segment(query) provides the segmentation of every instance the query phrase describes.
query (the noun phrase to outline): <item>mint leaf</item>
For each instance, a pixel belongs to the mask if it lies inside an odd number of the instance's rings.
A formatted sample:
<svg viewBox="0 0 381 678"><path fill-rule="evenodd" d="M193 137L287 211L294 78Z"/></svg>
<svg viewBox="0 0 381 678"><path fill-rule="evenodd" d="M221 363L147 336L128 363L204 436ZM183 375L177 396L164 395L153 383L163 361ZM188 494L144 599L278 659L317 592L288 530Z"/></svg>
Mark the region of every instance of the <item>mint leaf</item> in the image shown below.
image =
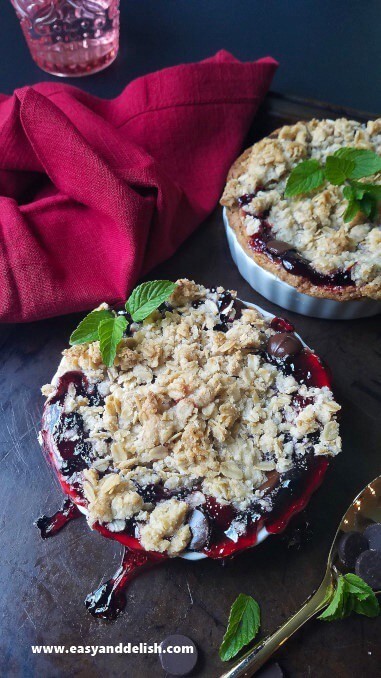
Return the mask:
<svg viewBox="0 0 381 678"><path fill-rule="evenodd" d="M329 182L335 185L342 185L347 178L351 176L351 172L355 169L355 165L354 161L349 158L342 158L335 156L327 156L326 163L324 171L326 177Z"/></svg>
<svg viewBox="0 0 381 678"><path fill-rule="evenodd" d="M355 598L354 600L353 611L359 614L369 617L375 617L379 616L380 612L380 606L376 596L372 591L372 596L363 600Z"/></svg>
<svg viewBox="0 0 381 678"><path fill-rule="evenodd" d="M103 361L106 366L112 366L115 358L117 348L127 327L127 319L123 316L114 316L101 321L99 328L100 351L101 351Z"/></svg>
<svg viewBox="0 0 381 678"><path fill-rule="evenodd" d="M344 199L345 197L348 201L347 209L346 209L343 215L343 219L345 223L355 218L356 214L362 211L361 206L361 201L364 195L364 191L359 189L359 190L354 186L354 182L350 181L352 182L346 186L344 186L343 191Z"/></svg>
<svg viewBox="0 0 381 678"><path fill-rule="evenodd" d="M257 635L260 625L260 609L258 603L250 596L241 593L232 605L229 617L228 626L219 650L220 657L223 661L227 661L232 658Z"/></svg>
<svg viewBox="0 0 381 678"><path fill-rule="evenodd" d="M372 588L360 577L352 573L349 573L343 576L346 583L348 592L354 595L360 599L363 598L367 598L374 595Z"/></svg>
<svg viewBox="0 0 381 678"><path fill-rule="evenodd" d="M359 614L370 617L375 617L379 615L380 611L380 606L377 598L374 592L366 582L355 574L350 573L345 575L344 576L347 589L353 601L353 611Z"/></svg>
<svg viewBox="0 0 381 678"><path fill-rule="evenodd" d="M363 197L359 202L361 211L371 220L373 219L377 211L377 201L372 195L365 193Z"/></svg>
<svg viewBox="0 0 381 678"><path fill-rule="evenodd" d="M302 194L307 193L321 186L324 181L324 172L319 162L315 159L309 159L298 164L292 171L287 181L285 192L285 197L290 197Z"/></svg>
<svg viewBox="0 0 381 678"><path fill-rule="evenodd" d="M366 183L367 182L351 181L349 187L355 199L358 201L360 210L371 220L377 215L378 202L381 198L381 185Z"/></svg>
<svg viewBox="0 0 381 678"><path fill-rule="evenodd" d="M344 577L340 576L337 581L336 587L331 601L327 608L323 612L318 618L325 621L333 621L337 619L340 619L347 615L347 611L345 608L346 597L345 586L345 582Z"/></svg>
<svg viewBox="0 0 381 678"><path fill-rule="evenodd" d="M381 185L368 183L364 182L355 181L351 181L350 184L355 192L357 198L361 198L366 193L373 196L378 199L381 199Z"/></svg>
<svg viewBox="0 0 381 678"><path fill-rule="evenodd" d="M360 210L361 212L361 207L360 203L356 200L352 198L348 201L348 205L344 213L343 217L343 221L346 223L352 221L353 219Z"/></svg>
<svg viewBox="0 0 381 678"><path fill-rule="evenodd" d="M134 289L126 303L126 309L130 314L135 322L143 321L147 317L165 301L168 299L176 287L176 284L166 280L145 282Z"/></svg>
<svg viewBox="0 0 381 678"><path fill-rule="evenodd" d="M99 311L93 311L86 316L79 324L77 328L72 333L69 340L70 345L74 345L96 341L99 339L98 328L101 321L112 316L111 310L101 310Z"/></svg>
<svg viewBox="0 0 381 678"><path fill-rule="evenodd" d="M352 161L354 163L354 167L348 177L348 178L357 179L373 175L381 171L381 157L376 153L367 149L359 149L352 147L344 147L339 149L334 153L334 157Z"/></svg>
<svg viewBox="0 0 381 678"><path fill-rule="evenodd" d="M368 584L355 574L350 573L345 575L340 575L337 581L335 590L329 605L323 613L317 618L327 621L332 621L344 618L350 615L352 611L365 616L372 617L378 616L380 612L380 606L375 594Z"/></svg>
<svg viewBox="0 0 381 678"><path fill-rule="evenodd" d="M349 201L356 198L358 196L357 195L353 186L352 183L350 185L346 185L343 189L343 196ZM361 198L363 196L363 192L359 197Z"/></svg>
<svg viewBox="0 0 381 678"><path fill-rule="evenodd" d="M351 182L349 186L345 187L350 190L352 197L355 199L361 200L363 198L365 191L362 185L358 181L358 186L353 182Z"/></svg>

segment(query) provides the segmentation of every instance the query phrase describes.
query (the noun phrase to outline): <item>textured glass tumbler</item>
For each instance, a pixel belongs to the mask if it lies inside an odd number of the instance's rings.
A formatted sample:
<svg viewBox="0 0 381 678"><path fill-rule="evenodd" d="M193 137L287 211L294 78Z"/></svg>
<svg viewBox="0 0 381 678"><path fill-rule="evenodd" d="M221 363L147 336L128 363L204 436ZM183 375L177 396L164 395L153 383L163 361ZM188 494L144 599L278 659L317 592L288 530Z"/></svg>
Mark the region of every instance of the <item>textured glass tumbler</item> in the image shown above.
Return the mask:
<svg viewBox="0 0 381 678"><path fill-rule="evenodd" d="M119 0L10 0L14 6L33 59L41 69L57 76L82 76L102 70L115 60L118 52L119 42Z"/></svg>

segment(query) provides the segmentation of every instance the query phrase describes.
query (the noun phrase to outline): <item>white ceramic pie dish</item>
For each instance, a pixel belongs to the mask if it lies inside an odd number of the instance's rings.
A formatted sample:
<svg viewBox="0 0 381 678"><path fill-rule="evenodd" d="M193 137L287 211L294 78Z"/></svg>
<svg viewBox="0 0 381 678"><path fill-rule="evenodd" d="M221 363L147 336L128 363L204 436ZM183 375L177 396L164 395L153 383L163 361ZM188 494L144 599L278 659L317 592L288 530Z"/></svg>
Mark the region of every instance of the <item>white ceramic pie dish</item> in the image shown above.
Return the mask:
<svg viewBox="0 0 381 678"><path fill-rule="evenodd" d="M270 301L285 309L307 316L326 319L347 320L373 316L381 313L381 301L368 299L351 301L338 301L313 297L300 292L295 288L259 266L244 250L240 244L233 230L229 225L225 207L223 213L223 218L230 251L234 262L241 274L254 290Z"/></svg>
<svg viewBox="0 0 381 678"><path fill-rule="evenodd" d="M186 551L178 556L179 557L187 560L194 561L204 559L209 557L205 553L190 551ZM266 319L271 320L276 316L266 311L258 305L242 300L247 307L257 309ZM263 542L271 534L264 526L257 534L256 542L249 548L252 548ZM88 512L84 506L77 504L78 509L86 516ZM301 341L304 347L309 348L300 336L300 335L295 332L296 337ZM53 384L58 381L58 373L56 373L52 380Z"/></svg>

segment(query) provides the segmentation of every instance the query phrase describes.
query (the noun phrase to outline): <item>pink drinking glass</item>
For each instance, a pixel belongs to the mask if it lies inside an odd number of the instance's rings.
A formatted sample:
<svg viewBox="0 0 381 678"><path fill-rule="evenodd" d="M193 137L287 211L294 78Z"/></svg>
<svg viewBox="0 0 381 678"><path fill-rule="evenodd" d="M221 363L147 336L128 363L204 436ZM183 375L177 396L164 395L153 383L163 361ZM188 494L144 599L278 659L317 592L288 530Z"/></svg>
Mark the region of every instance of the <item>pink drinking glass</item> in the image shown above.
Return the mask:
<svg viewBox="0 0 381 678"><path fill-rule="evenodd" d="M32 56L39 67L45 71L58 76L80 76L90 74L106 68L117 56L119 44L119 0L11 0L15 9Z"/></svg>

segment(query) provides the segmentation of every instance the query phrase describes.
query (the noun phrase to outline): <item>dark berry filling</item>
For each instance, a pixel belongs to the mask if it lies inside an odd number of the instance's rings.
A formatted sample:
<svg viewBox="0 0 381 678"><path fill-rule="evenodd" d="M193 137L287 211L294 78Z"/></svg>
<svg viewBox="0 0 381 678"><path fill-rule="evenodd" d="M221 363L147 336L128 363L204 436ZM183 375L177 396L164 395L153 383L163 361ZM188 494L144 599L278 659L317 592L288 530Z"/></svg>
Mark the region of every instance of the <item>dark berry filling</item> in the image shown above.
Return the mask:
<svg viewBox="0 0 381 678"><path fill-rule="evenodd" d="M323 364L322 360L308 349L304 348L299 354L282 358L277 358L265 352L263 356L266 361L277 366L278 369L287 375L292 375L298 383L303 384L309 387L321 387L326 386L330 387L331 383L330 373L329 375L328 367Z"/></svg>
<svg viewBox="0 0 381 678"><path fill-rule="evenodd" d="M291 322L284 318L274 317L271 321L270 323L270 327L276 332L294 332L295 328Z"/></svg>
<svg viewBox="0 0 381 678"><path fill-rule="evenodd" d="M238 203L240 207L242 207L250 203L254 197L255 197L256 193L251 193L249 194L245 194L239 197L238 199Z"/></svg>
<svg viewBox="0 0 381 678"><path fill-rule="evenodd" d="M215 325L213 329L216 331L227 332L230 326L233 322L241 317L243 308L246 308L245 304L238 299L232 296L231 292L227 291L220 295L218 302L218 306L220 322Z"/></svg>
<svg viewBox="0 0 381 678"><path fill-rule="evenodd" d="M350 270L338 270L329 274L322 274L318 272L312 267L308 261L295 251L292 250L285 253L280 259L285 270L292 274L304 277L310 280L313 285L319 286L342 287L350 286L354 284L351 278Z"/></svg>
<svg viewBox="0 0 381 678"><path fill-rule="evenodd" d="M158 310L162 315L164 317L166 312L173 312L174 308L167 300L166 302L162 302L164 303L160 305Z"/></svg>
<svg viewBox="0 0 381 678"><path fill-rule="evenodd" d="M61 485L65 493L77 503L85 504L82 492L81 472L85 469L90 467L94 459L91 445L86 439L83 419L77 412L69 413L64 413L64 401L70 384L74 387L76 394L88 398L89 404L100 407L104 402L104 398L99 393L96 387L89 384L85 376L82 372L71 371L66 373L60 377L55 395L47 404L44 409L42 424L43 447L53 465L57 469Z"/></svg>
<svg viewBox="0 0 381 678"><path fill-rule="evenodd" d="M281 264L286 271L294 275L300 276L309 280L313 285L323 287L346 287L354 284L350 274L350 269L344 271L338 270L328 274L319 273L313 266L292 247L283 251L281 247L277 249L274 245L277 241L273 237L271 224L266 220L266 214L259 217L261 224L257 233L249 237L249 246L256 252L266 254L271 261Z"/></svg>

